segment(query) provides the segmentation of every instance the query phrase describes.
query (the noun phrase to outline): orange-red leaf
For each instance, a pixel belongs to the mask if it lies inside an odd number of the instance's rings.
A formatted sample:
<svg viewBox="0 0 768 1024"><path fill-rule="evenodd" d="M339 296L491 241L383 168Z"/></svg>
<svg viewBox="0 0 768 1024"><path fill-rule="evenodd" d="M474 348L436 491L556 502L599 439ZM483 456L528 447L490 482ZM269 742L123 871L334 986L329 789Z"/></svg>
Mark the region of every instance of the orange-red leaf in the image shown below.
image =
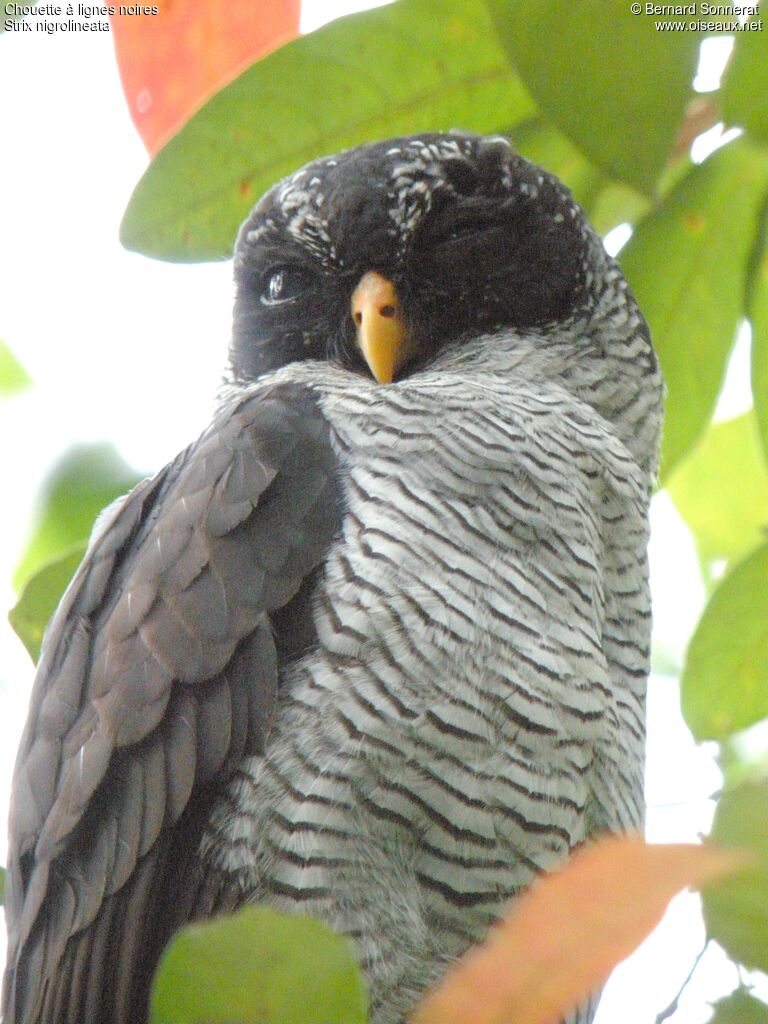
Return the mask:
<svg viewBox="0 0 768 1024"><path fill-rule="evenodd" d="M580 849L562 868L540 879L507 913L483 945L469 952L434 992L426 996L411 1018L411 1024L553 1024L604 982L613 967L632 952L660 920L670 899L685 886L695 887L744 865L749 859L745 853L706 845L649 845L637 836L612 836Z"/></svg>
<svg viewBox="0 0 768 1024"><path fill-rule="evenodd" d="M148 150L153 154L176 131L207 98L227 83L248 65L298 34L300 0L216 0L138 0L126 5L117 5L111 20L120 75L132 118ZM119 13L129 11L151 11L154 7L158 13Z"/></svg>

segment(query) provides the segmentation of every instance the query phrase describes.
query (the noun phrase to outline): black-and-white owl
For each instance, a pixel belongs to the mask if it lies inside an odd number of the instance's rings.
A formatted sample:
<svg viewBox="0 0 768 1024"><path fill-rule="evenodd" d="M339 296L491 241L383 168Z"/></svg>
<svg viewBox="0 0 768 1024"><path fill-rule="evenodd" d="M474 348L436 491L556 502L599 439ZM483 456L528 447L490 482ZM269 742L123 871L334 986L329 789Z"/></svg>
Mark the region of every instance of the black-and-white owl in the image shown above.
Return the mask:
<svg viewBox="0 0 768 1024"><path fill-rule="evenodd" d="M107 514L47 633L17 766L12 800L6 1024L142 1024L152 973L167 938L184 922L255 902L317 916L354 940L367 975L375 1024L400 1022L424 988L485 932L504 902L589 836L640 825L650 618L646 555L649 498L657 462L663 386L646 324L622 275L569 193L555 178L516 155L503 138L451 133L392 139L315 161L274 187L255 207L238 236L231 371L214 419L199 439Z"/></svg>

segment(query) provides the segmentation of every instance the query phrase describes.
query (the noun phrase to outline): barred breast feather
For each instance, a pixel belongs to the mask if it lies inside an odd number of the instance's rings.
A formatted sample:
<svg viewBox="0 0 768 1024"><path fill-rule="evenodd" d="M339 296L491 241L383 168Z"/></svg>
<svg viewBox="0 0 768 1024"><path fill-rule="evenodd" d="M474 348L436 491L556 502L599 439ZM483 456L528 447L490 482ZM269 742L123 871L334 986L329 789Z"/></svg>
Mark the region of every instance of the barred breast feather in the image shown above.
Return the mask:
<svg viewBox="0 0 768 1024"><path fill-rule="evenodd" d="M344 512L342 529L330 550L311 601L317 643L282 669L277 729L265 753L244 763L212 819L203 845L210 864L249 899L319 916L356 938L375 994L374 1021L398 1022L417 993L484 932L505 901L596 830L636 828L641 823L645 680L648 668L649 603L646 562L648 477L602 416L557 381L531 380L530 371L468 375L463 357L384 389L372 384L350 392L332 370L314 378L339 456ZM285 370L294 380L306 370Z"/></svg>

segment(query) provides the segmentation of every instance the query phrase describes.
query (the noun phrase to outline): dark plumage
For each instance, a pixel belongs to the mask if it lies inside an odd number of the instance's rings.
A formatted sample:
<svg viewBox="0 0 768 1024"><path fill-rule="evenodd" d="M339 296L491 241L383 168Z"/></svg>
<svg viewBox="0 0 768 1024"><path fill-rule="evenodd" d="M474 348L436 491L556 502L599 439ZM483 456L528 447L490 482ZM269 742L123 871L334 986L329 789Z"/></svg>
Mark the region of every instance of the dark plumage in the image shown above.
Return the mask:
<svg viewBox="0 0 768 1024"><path fill-rule="evenodd" d="M407 178L407 198L391 173L398 162L408 165L396 152L401 139L376 143L311 163L259 201L240 231L235 259L236 297L231 365L237 378L243 381L297 359L334 359L350 370L364 371L348 312L351 291L364 272L376 269L396 284L407 322L418 338L418 360L425 364L439 348L465 335L509 325L532 327L563 320L584 302L589 243L571 196L558 180L511 153L505 140L457 136L455 156L426 165ZM285 272L285 301L265 305L263 300L276 269ZM424 134L424 145L439 143L445 136ZM407 223L396 230L396 216L404 211Z"/></svg>
<svg viewBox="0 0 768 1024"><path fill-rule="evenodd" d="M12 1001L6 1020L130 1020L145 999L150 970L176 921L185 919L183 904L202 822L213 795L211 785L229 774L246 752L262 749L274 713L277 653L266 613L289 610L305 576L318 564L330 541L338 517L334 469L325 422L306 395L288 383L229 405L199 440L152 480L140 485L97 530L87 556L48 630L16 772L11 813L13 850L8 900L10 964L16 947L29 951L9 979L11 995L20 994L16 1019ZM42 980L52 966L72 975L50 1003ZM115 956L134 970L106 970ZM100 929L82 932L98 912Z"/></svg>
<svg viewBox="0 0 768 1024"><path fill-rule="evenodd" d="M13 784L8 894L9 954L5 988L6 1024L143 1024L151 976L164 943L181 923L253 901L315 914L355 938L368 979L376 1024L399 1022L425 986L488 927L502 902L596 831L637 827L642 817L643 702L648 663L647 511L660 429L661 381L644 321L621 275L564 186L493 138L435 134L377 143L314 162L270 190L243 225L235 251L236 296L229 382L211 424L197 442L108 513L47 632Z"/></svg>

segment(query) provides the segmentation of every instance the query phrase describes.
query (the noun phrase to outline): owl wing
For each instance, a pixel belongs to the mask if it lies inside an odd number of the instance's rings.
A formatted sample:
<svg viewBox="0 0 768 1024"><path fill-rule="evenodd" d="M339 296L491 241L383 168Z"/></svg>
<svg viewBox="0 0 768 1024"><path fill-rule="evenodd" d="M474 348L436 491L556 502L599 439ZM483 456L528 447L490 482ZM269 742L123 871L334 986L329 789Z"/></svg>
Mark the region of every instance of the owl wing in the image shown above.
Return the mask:
<svg viewBox="0 0 768 1024"><path fill-rule="evenodd" d="M324 555L338 523L335 465L328 425L306 389L287 383L260 389L225 409L196 443L152 479L141 484L103 521L47 632L13 780L8 879L9 956L5 982L6 1024L125 1023L144 1019L151 975L163 945L188 908L200 827L215 790L241 757L262 748L276 701L277 653L269 613L287 606Z"/></svg>

